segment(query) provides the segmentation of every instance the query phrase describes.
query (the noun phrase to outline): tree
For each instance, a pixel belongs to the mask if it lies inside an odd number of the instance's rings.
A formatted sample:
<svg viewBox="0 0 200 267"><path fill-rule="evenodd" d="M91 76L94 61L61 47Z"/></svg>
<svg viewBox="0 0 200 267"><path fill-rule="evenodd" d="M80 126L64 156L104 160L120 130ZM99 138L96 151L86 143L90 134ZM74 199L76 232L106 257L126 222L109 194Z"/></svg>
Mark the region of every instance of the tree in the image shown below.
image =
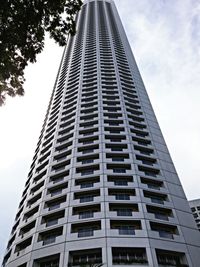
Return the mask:
<svg viewBox="0 0 200 267"><path fill-rule="evenodd" d="M53 38L60 46L64 46L66 43L67 35L70 34L74 35L76 30L75 21L75 16L80 9L82 4L82 0L2 0L0 7L0 106L4 103L7 95L14 97L17 95L23 95L24 93L23 85L25 80L24 75L24 70L28 63L36 62L36 54L43 52L45 32L49 33L51 38Z"/></svg>

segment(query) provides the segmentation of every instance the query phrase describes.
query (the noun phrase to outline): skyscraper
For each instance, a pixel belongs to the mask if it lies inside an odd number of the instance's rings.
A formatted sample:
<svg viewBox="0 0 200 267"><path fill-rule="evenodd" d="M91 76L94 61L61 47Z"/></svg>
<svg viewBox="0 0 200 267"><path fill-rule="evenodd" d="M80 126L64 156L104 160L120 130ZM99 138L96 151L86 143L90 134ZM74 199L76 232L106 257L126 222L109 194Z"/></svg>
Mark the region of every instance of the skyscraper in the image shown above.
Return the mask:
<svg viewBox="0 0 200 267"><path fill-rule="evenodd" d="M87 0L77 18L77 33L75 37L69 37L63 56L45 120L19 207L11 233L4 259L3 266L12 267L77 267L83 264L102 264L106 267L119 266L166 266L199 267L200 257L200 235L197 229L186 198L168 151L152 108L113 1L109 0Z"/></svg>

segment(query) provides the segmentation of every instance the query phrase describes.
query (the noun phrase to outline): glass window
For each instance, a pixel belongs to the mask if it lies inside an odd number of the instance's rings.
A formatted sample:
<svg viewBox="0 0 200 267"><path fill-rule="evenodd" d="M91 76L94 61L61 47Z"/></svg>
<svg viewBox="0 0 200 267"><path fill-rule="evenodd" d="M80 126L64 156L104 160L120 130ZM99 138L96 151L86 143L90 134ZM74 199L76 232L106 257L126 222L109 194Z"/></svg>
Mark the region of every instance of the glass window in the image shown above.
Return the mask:
<svg viewBox="0 0 200 267"><path fill-rule="evenodd" d="M47 245L55 242L56 240L56 236L46 236L45 238L44 236L43 245Z"/></svg>
<svg viewBox="0 0 200 267"><path fill-rule="evenodd" d="M130 195L126 194L117 194L115 195L116 199L117 200L130 200Z"/></svg>
<svg viewBox="0 0 200 267"><path fill-rule="evenodd" d="M122 235L135 235L135 231L133 226L123 225L124 226L120 226L118 227L119 231L119 234Z"/></svg>
<svg viewBox="0 0 200 267"><path fill-rule="evenodd" d="M123 186L128 186L128 181L124 180L118 180L114 181L115 186L116 185Z"/></svg>
<svg viewBox="0 0 200 267"><path fill-rule="evenodd" d="M78 232L78 237L84 237L93 236L93 231L95 231L91 228L86 228L84 229L79 229Z"/></svg>
<svg viewBox="0 0 200 267"><path fill-rule="evenodd" d="M93 196L81 196L80 199L80 203L86 202L90 202L93 201Z"/></svg>
<svg viewBox="0 0 200 267"><path fill-rule="evenodd" d="M93 216L93 211L83 211L85 212L80 212L79 215L80 220L81 219L92 218Z"/></svg>
<svg viewBox="0 0 200 267"><path fill-rule="evenodd" d="M130 209L119 209L115 210L117 211L117 216L132 216L132 210Z"/></svg>

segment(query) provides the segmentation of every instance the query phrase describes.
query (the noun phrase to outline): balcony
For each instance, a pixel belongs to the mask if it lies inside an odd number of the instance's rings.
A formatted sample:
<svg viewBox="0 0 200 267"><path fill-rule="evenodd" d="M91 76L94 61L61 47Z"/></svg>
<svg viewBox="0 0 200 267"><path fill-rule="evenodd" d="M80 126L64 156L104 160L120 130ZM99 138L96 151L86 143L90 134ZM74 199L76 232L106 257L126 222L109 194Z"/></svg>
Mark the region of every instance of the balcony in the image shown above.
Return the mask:
<svg viewBox="0 0 200 267"><path fill-rule="evenodd" d="M122 266L129 265L140 265L145 264L143 265L148 265L148 261L147 259L146 252L145 248L118 248L114 247L116 248L112 248L112 259L113 265L124 265Z"/></svg>
<svg viewBox="0 0 200 267"><path fill-rule="evenodd" d="M69 254L69 260L68 267L79 267L84 265L86 266L95 265L97 266L102 263L102 253L100 248L96 248L98 249L90 249L84 250L70 251Z"/></svg>
<svg viewBox="0 0 200 267"><path fill-rule="evenodd" d="M101 221L91 221L93 222L82 223L72 224L71 229L71 238L75 239L80 238L86 238L96 236L100 236L101 234Z"/></svg>
<svg viewBox="0 0 200 267"><path fill-rule="evenodd" d="M156 232L158 233L154 236L159 236L160 238L171 239L171 240L176 239L176 241L180 239L178 236L179 236L179 233L177 227L175 225L163 224L154 222L150 222L150 226L152 231Z"/></svg>
<svg viewBox="0 0 200 267"><path fill-rule="evenodd" d="M49 245L53 243L54 243L59 240L59 237L61 237L63 233L63 227L58 227L60 228L55 228L51 230L42 232L41 231L38 236L38 240L40 247L41 245L44 246Z"/></svg>
<svg viewBox="0 0 200 267"><path fill-rule="evenodd" d="M189 267L188 263L187 262L186 255L183 253L178 252L174 251L170 251L164 250L156 249L156 254L159 267Z"/></svg>

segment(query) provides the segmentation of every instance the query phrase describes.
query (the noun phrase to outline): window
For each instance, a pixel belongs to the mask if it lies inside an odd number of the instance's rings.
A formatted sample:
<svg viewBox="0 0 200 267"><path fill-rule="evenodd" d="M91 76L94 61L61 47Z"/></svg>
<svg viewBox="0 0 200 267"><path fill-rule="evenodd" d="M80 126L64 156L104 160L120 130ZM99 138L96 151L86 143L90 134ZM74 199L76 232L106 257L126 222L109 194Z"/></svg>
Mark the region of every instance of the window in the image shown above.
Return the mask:
<svg viewBox="0 0 200 267"><path fill-rule="evenodd" d="M78 237L84 237L93 236L93 233L94 229L90 228L82 228L84 229L79 229L78 232Z"/></svg>
<svg viewBox="0 0 200 267"><path fill-rule="evenodd" d="M159 213L155 213L155 218L157 219L164 220L168 221L169 219L167 214L161 213L157 212Z"/></svg>
<svg viewBox="0 0 200 267"><path fill-rule="evenodd" d="M126 194L116 194L115 196L116 200L130 200L130 195Z"/></svg>
<svg viewBox="0 0 200 267"><path fill-rule="evenodd" d="M126 169L113 169L113 172L116 173L126 173Z"/></svg>
<svg viewBox="0 0 200 267"><path fill-rule="evenodd" d="M128 182L125 180L117 180L113 182L115 183L114 184L118 186L128 186Z"/></svg>
<svg viewBox="0 0 200 267"><path fill-rule="evenodd" d="M34 262L33 266L36 267L34 266L41 267L59 267L59 254L51 256L50 256L43 258L41 258L34 260Z"/></svg>
<svg viewBox="0 0 200 267"><path fill-rule="evenodd" d="M56 190L52 190L51 195L52 196L58 195L62 193L62 189L58 189Z"/></svg>
<svg viewBox="0 0 200 267"><path fill-rule="evenodd" d="M135 230L133 226L123 225L124 226L120 226L118 227L119 231L119 235L135 235Z"/></svg>
<svg viewBox="0 0 200 267"><path fill-rule="evenodd" d="M70 264L69 262L69 267L76 266L84 265L88 266L93 264L95 267L95 264L98 265L98 263L102 263L102 253L101 249L97 248L99 249L80 250L74 251L70 251L69 254Z"/></svg>
<svg viewBox="0 0 200 267"><path fill-rule="evenodd" d="M88 188L93 187L93 182L83 182L85 183L81 183L81 188Z"/></svg>
<svg viewBox="0 0 200 267"><path fill-rule="evenodd" d="M59 262L56 260L52 261L50 261L45 263L41 263L40 266L41 267L59 267Z"/></svg>
<svg viewBox="0 0 200 267"><path fill-rule="evenodd" d="M148 185L147 183L148 188L156 190L160 190L160 186L157 184L148 183Z"/></svg>
<svg viewBox="0 0 200 267"><path fill-rule="evenodd" d="M124 161L124 158L117 157L113 157L112 160L112 161L117 162Z"/></svg>
<svg viewBox="0 0 200 267"><path fill-rule="evenodd" d="M80 212L79 215L79 219L81 219L92 218L93 216L93 211L83 211L85 212Z"/></svg>
<svg viewBox="0 0 200 267"><path fill-rule="evenodd" d="M173 234L172 233L165 230L158 230L160 238L161 237L166 238L173 239Z"/></svg>
<svg viewBox="0 0 200 267"><path fill-rule="evenodd" d="M164 266L171 266L178 267L176 266L185 267L189 267L189 265L187 263L186 257L184 253L182 253L174 251L169 251L156 249L156 253L158 264Z"/></svg>
<svg viewBox="0 0 200 267"><path fill-rule="evenodd" d="M93 174L94 170L85 170L81 172L82 177L83 176L85 175L89 175Z"/></svg>
<svg viewBox="0 0 200 267"><path fill-rule="evenodd" d="M93 196L81 196L80 199L80 203L89 202L93 201Z"/></svg>
<svg viewBox="0 0 200 267"><path fill-rule="evenodd" d="M144 264L148 264L145 248L118 248L114 247L116 248L112 248L112 260L114 265L127 265Z"/></svg>
<svg viewBox="0 0 200 267"><path fill-rule="evenodd" d="M163 238L174 239L174 235L178 235L179 234L178 231L177 227L173 225L164 224L152 222L150 222L150 226L152 231L156 231L158 232L160 237Z"/></svg>
<svg viewBox="0 0 200 267"><path fill-rule="evenodd" d="M92 149L87 149L89 150L84 150L83 149L82 154L89 154L90 152L90 154L94 152L94 150Z"/></svg>
<svg viewBox="0 0 200 267"><path fill-rule="evenodd" d="M132 216L132 209L127 209L123 208L125 209L116 209L117 213L117 216Z"/></svg>
<svg viewBox="0 0 200 267"><path fill-rule="evenodd" d="M55 242L56 240L56 236L52 235L53 236L46 236L43 241L43 245L47 245Z"/></svg>
<svg viewBox="0 0 200 267"><path fill-rule="evenodd" d="M94 162L94 160L92 159L85 159L87 160L82 160L82 164L89 164Z"/></svg>
<svg viewBox="0 0 200 267"><path fill-rule="evenodd" d="M164 200L158 197L153 196L152 198L151 196L151 199L152 203L163 204L164 204Z"/></svg>
<svg viewBox="0 0 200 267"><path fill-rule="evenodd" d="M51 244L56 242L56 238L62 235L63 231L63 227L58 227L60 228L53 229L43 232L39 233L38 238L38 242L41 242L42 241L43 246L46 245Z"/></svg>
<svg viewBox="0 0 200 267"><path fill-rule="evenodd" d="M49 206L49 211L59 208L60 208L60 203L55 203Z"/></svg>
<svg viewBox="0 0 200 267"><path fill-rule="evenodd" d="M47 219L46 226L47 227L52 226L57 224L58 223L58 219L49 219L48 221Z"/></svg>

